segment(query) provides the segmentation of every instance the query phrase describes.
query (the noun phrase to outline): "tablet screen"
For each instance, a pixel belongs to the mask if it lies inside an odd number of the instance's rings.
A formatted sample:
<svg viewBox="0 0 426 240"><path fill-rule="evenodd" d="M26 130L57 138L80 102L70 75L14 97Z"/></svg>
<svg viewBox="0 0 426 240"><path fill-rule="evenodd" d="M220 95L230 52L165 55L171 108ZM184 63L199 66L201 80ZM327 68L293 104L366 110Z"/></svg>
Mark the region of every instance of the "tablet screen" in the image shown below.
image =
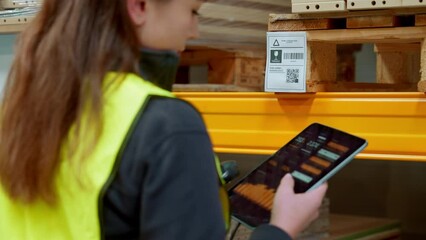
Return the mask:
<svg viewBox="0 0 426 240"><path fill-rule="evenodd" d="M333 128L315 123L305 129L288 143L285 145L237 184L229 191L232 213L233 217L251 227L255 227L263 223L269 222L275 192L283 176L287 173L291 173L295 181L295 192L299 193L304 192L326 180L350 160L366 146L366 141L360 138Z"/></svg>

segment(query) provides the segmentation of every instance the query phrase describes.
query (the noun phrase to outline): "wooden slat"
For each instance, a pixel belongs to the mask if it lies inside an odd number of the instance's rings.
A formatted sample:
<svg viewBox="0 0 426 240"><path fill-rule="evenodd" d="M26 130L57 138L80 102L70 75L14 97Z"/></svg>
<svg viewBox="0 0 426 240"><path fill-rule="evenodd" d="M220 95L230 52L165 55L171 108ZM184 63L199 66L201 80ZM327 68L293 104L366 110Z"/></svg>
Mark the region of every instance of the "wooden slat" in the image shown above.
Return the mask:
<svg viewBox="0 0 426 240"><path fill-rule="evenodd" d="M27 16L23 15L25 16L13 17L0 17L0 34L3 33L16 33L21 31L24 30L28 23L29 22L35 17L31 15Z"/></svg>
<svg viewBox="0 0 426 240"><path fill-rule="evenodd" d="M368 239L372 240L377 239L399 239L400 233L401 235L400 222L397 220L376 218L370 217L330 214L330 239Z"/></svg>
<svg viewBox="0 0 426 240"><path fill-rule="evenodd" d="M421 80L423 81L419 81L418 86L418 91L423 92L425 92L426 94L426 80Z"/></svg>
<svg viewBox="0 0 426 240"><path fill-rule="evenodd" d="M380 44L375 44L375 49L377 62L376 67L376 82L379 83L411 83L409 82L417 83L420 79L419 71L420 67L420 43L413 43L397 44L399 43L389 44L382 43Z"/></svg>
<svg viewBox="0 0 426 240"><path fill-rule="evenodd" d="M415 26L415 12L408 15L397 12L388 11L387 9L382 11L360 11L364 14L358 12L355 14L351 14L351 12L341 13L333 15L329 13L320 15L316 14L307 15L305 14L270 14L268 27L272 30L279 30L281 27L284 31L290 28L291 31L297 30L301 31L314 29L351 28L373 28L382 27ZM330 24L326 26L316 26L314 21L322 21ZM312 26L311 28L310 25L304 26L309 22ZM370 13L375 12L375 14Z"/></svg>
<svg viewBox="0 0 426 240"><path fill-rule="evenodd" d="M261 90L257 87L242 87L234 85L218 84L174 84L173 87L173 91L176 92L249 92L258 91Z"/></svg>
<svg viewBox="0 0 426 240"><path fill-rule="evenodd" d="M394 16L368 16L364 17L353 17L347 18L346 28L365 28L384 27L394 27L399 26L398 22L398 19Z"/></svg>
<svg viewBox="0 0 426 240"><path fill-rule="evenodd" d="M235 66L236 66L235 71L234 84L240 86L258 88L261 92L263 89L265 76L264 71L265 71L266 59L264 58L257 58L241 57L236 59Z"/></svg>
<svg viewBox="0 0 426 240"><path fill-rule="evenodd" d="M0 9L10 9L28 7L35 6L39 6L41 5L43 1L41 0L29 0L21 1L23 0L18 1L8 0L0 0Z"/></svg>
<svg viewBox="0 0 426 240"><path fill-rule="evenodd" d="M417 91L417 83L397 83L393 84L383 83L366 83L344 82L340 81L334 82L325 82L309 81L306 86L307 92L413 92Z"/></svg>
<svg viewBox="0 0 426 240"><path fill-rule="evenodd" d="M231 22L236 21L240 21L250 23L258 23L266 25L268 18L269 12L255 9L241 7L237 7L228 5L222 5L214 3L204 3L199 11L201 16L207 18L221 19L226 20Z"/></svg>
<svg viewBox="0 0 426 240"><path fill-rule="evenodd" d="M225 5L239 6L243 7L257 9L270 11L268 12L272 13L280 13L291 12L291 0L264 0L266 1L260 0L214 0L213 2L218 4Z"/></svg>
<svg viewBox="0 0 426 240"><path fill-rule="evenodd" d="M302 31L309 30L330 29L335 28L335 20L331 19L306 19L304 20L299 20L273 21L269 21L268 31Z"/></svg>
<svg viewBox="0 0 426 240"><path fill-rule="evenodd" d="M418 84L418 88L420 92L426 92L425 82L423 81L426 81L426 39L425 39L421 42L420 59L420 81Z"/></svg>
<svg viewBox="0 0 426 240"><path fill-rule="evenodd" d="M395 28L388 28L366 29L351 29L329 30L311 31L307 33L307 37L309 41L318 41L331 42L339 44L356 43L383 43L392 43L399 42L397 43L412 42L422 42L426 34L426 27L397 27Z"/></svg>
<svg viewBox="0 0 426 240"><path fill-rule="evenodd" d="M393 52L397 51L404 52L419 52L421 48L420 47L420 43L406 43L402 44L394 43L381 43L375 45L374 50L376 52Z"/></svg>
<svg viewBox="0 0 426 240"><path fill-rule="evenodd" d="M264 1L260 0L217 0L212 2L207 2L203 4L200 10L200 39L188 42L190 46L199 45L212 46L216 48L229 49L245 49L250 48L265 49L266 45L266 36L269 14L275 12L285 12L289 13L291 10L290 6L291 4L289 0L268 0Z"/></svg>
<svg viewBox="0 0 426 240"><path fill-rule="evenodd" d="M291 20L311 19L334 18L345 18L354 17L377 16L382 16L397 15L395 16L404 15L412 15L426 13L426 7L419 7L415 8L400 8L381 10L362 10L358 11L336 12L320 13L298 14L290 14L286 13L274 14L270 14L270 21Z"/></svg>
<svg viewBox="0 0 426 240"><path fill-rule="evenodd" d="M273 5L277 6L286 7L291 7L291 1L289 0L244 0L251 3L261 3Z"/></svg>
<svg viewBox="0 0 426 240"><path fill-rule="evenodd" d="M236 54L237 53L224 51L213 49L190 49L181 53L180 60L180 66L199 65L208 63L211 59L218 59L235 58Z"/></svg>
<svg viewBox="0 0 426 240"><path fill-rule="evenodd" d="M247 45L251 45L256 46L259 48L264 48L266 43L266 30L262 31L263 30L249 29L242 29L223 26L219 26L199 25L200 35L200 39L193 42L200 41L209 41L215 43L221 43L225 48L228 44L231 45L240 42L242 46Z"/></svg>
<svg viewBox="0 0 426 240"><path fill-rule="evenodd" d="M199 27L201 34L204 32L212 33L217 34L224 34L223 38L227 35L235 34L240 36L241 37L249 37L258 38L262 37L266 38L266 28L265 31L254 29L242 29L234 28L223 26L222 27L218 26L214 26L200 25Z"/></svg>
<svg viewBox="0 0 426 240"><path fill-rule="evenodd" d="M415 25L418 26L426 26L426 14L418 14L420 15L416 15L415 18Z"/></svg>
<svg viewBox="0 0 426 240"><path fill-rule="evenodd" d="M27 24L12 24L10 25L0 25L0 34L5 33L3 34L12 33L16 33L20 32L26 28Z"/></svg>

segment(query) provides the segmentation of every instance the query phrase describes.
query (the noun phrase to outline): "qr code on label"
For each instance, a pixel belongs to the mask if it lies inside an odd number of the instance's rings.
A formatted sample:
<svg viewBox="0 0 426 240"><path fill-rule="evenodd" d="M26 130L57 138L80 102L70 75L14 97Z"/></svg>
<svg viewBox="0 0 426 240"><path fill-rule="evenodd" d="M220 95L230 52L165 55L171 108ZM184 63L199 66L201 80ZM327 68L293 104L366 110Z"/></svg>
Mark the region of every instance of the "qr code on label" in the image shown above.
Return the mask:
<svg viewBox="0 0 426 240"><path fill-rule="evenodd" d="M299 69L287 69L286 76L286 83L298 83L299 81Z"/></svg>

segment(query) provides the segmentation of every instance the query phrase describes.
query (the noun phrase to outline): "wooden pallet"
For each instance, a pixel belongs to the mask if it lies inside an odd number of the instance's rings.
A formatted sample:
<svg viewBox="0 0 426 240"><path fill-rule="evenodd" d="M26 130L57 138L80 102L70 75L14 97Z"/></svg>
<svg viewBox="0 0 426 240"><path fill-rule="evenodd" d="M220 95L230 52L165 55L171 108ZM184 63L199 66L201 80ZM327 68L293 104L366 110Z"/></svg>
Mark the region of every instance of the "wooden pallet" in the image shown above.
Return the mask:
<svg viewBox="0 0 426 240"><path fill-rule="evenodd" d="M200 13L199 20L200 38L190 42L190 46L207 46L222 49L242 50L243 49L265 49L266 43L266 33L269 13L291 13L291 0L214 0L216 1L207 2L203 4L199 12Z"/></svg>
<svg viewBox="0 0 426 240"><path fill-rule="evenodd" d="M268 29L270 31L302 31L309 30L332 29L346 29L369 28L392 27L401 27L424 26L426 25L426 8L406 8L387 10L361 11L326 13L298 14L270 14Z"/></svg>
<svg viewBox="0 0 426 240"><path fill-rule="evenodd" d="M237 91L243 92L252 91L262 91L264 82L264 72L266 57L264 51L227 51L216 49L201 47L187 49L181 55L181 60L176 82L172 89L175 91ZM208 71L206 79L196 79L196 82L191 80L186 72L196 66L205 66Z"/></svg>
<svg viewBox="0 0 426 240"><path fill-rule="evenodd" d="M0 9L11 9L28 7L35 6L39 6L41 5L43 1L41 0L0 0Z"/></svg>
<svg viewBox="0 0 426 240"><path fill-rule="evenodd" d="M326 90L337 91L357 91L361 90L386 91L417 91L426 92L426 8L417 9L402 9L375 11L364 11L341 13L325 14L270 14L269 31L306 31L308 44L307 81L307 92L314 92ZM363 44L370 43L375 44L375 52L377 57L376 84L348 83L347 79L336 78L337 66L336 62L338 58L337 47L342 44Z"/></svg>

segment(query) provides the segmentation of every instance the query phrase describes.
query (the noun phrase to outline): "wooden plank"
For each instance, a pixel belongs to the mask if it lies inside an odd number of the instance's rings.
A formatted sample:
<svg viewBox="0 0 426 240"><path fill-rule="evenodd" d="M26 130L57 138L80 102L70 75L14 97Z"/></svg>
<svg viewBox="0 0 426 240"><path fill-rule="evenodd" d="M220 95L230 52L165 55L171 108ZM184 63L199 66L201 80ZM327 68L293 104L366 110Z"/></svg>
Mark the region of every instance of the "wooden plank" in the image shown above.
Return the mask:
<svg viewBox="0 0 426 240"><path fill-rule="evenodd" d="M388 0L384 1L380 0L348 0L347 2L347 6L348 10L368 10L381 9L398 8L402 7L401 0Z"/></svg>
<svg viewBox="0 0 426 240"><path fill-rule="evenodd" d="M235 64L235 69L234 84L238 86L247 87L252 87L260 89L258 90L263 90L264 82L264 78L265 78L264 74L266 63L266 58L253 58L243 57L241 58L237 58Z"/></svg>
<svg viewBox="0 0 426 240"><path fill-rule="evenodd" d="M400 223L398 220L379 218L356 216L348 215L330 214L330 239L368 239L372 240L389 239L396 239L400 236L401 232Z"/></svg>
<svg viewBox="0 0 426 240"><path fill-rule="evenodd" d="M212 2L223 5L237 6L255 9L264 10L270 13L290 13L291 11L291 1L289 0L264 0L266 1L258 0L213 0L215 1L210 1Z"/></svg>
<svg viewBox="0 0 426 240"><path fill-rule="evenodd" d="M296 3L296 1L293 1L292 8L292 12L295 13L308 13L329 12L337 12L346 11L346 2L343 0L335 0L333 1L316 1L304 2Z"/></svg>
<svg viewBox="0 0 426 240"><path fill-rule="evenodd" d="M181 53L180 60L180 65L182 66L197 65L206 64L212 59L225 59L229 58L234 59L236 55L236 53L225 51L214 49L189 49Z"/></svg>
<svg viewBox="0 0 426 240"><path fill-rule="evenodd" d="M402 7L424 7L426 6L426 2L422 0L402 0Z"/></svg>
<svg viewBox="0 0 426 240"><path fill-rule="evenodd" d="M393 84L383 83L365 83L347 82L339 81L331 82L323 81L325 82L317 81L308 81L306 86L307 92L413 92L417 91L417 83L397 83Z"/></svg>
<svg viewBox="0 0 426 240"><path fill-rule="evenodd" d="M43 1L41 0L0 0L0 9L11 9L28 7L35 6L39 6L41 5Z"/></svg>
<svg viewBox="0 0 426 240"><path fill-rule="evenodd" d="M205 18L210 18L221 19L226 20L231 22L235 21L239 21L251 23L255 23L266 24L269 16L269 12L261 10L243 7L239 7L227 5L223 5L215 3L211 3L206 2L202 6L199 11L200 15Z"/></svg>
<svg viewBox="0 0 426 240"><path fill-rule="evenodd" d="M29 17L26 17L27 16L23 17L14 17L0 18L0 26L7 25L22 25L26 24L33 18Z"/></svg>
<svg viewBox="0 0 426 240"><path fill-rule="evenodd" d="M173 84L173 91L176 92L248 92L259 91L259 87L242 87L234 85L218 84Z"/></svg>
<svg viewBox="0 0 426 240"><path fill-rule="evenodd" d="M291 12L290 1L272 0L263 1L259 0L216 0L216 1L204 3L199 11L200 15L199 22L200 38L189 42L190 46L197 45L214 46L214 47L230 49L247 48L266 48L266 34L269 14L273 12Z"/></svg>
<svg viewBox="0 0 426 240"><path fill-rule="evenodd" d="M25 29L28 24L34 17L35 16L24 16L20 17L7 17L1 18L0 16L0 34L3 33L15 33L20 32Z"/></svg>
<svg viewBox="0 0 426 240"><path fill-rule="evenodd" d="M0 25L0 34L15 33L22 32L20 31L24 30L27 25L28 24L12 24L10 25Z"/></svg>
<svg viewBox="0 0 426 240"><path fill-rule="evenodd" d="M426 26L426 14L419 14L415 16L415 26Z"/></svg>
<svg viewBox="0 0 426 240"><path fill-rule="evenodd" d="M426 81L426 39L425 39L421 42L420 59L420 81L422 82L419 82L418 87L419 91L423 92L426 92L426 91L424 91L424 82L422 81Z"/></svg>
<svg viewBox="0 0 426 240"><path fill-rule="evenodd" d="M219 26L199 25L200 39L192 41L197 42L204 41L206 46L210 46L210 44L216 45L218 47L225 48L228 46L235 46L236 43L240 43L243 48L246 45L255 47L260 48L265 48L266 42L266 30L248 29L243 29L231 27Z"/></svg>
<svg viewBox="0 0 426 240"><path fill-rule="evenodd" d="M332 43L316 42L308 42L307 57L307 64L306 69L308 69L306 76L306 82L325 82L329 81L333 82L336 80L336 76L337 50L336 45ZM309 91L309 86L307 90ZM323 60L328 59L325 61Z"/></svg>
<svg viewBox="0 0 426 240"><path fill-rule="evenodd" d="M414 8L399 8L380 10L371 10L349 11L346 12L310 13L290 14L286 13L274 14L270 14L269 21L292 20L311 19L334 18L342 18L357 17L372 16L376 16L397 15L395 16L412 15L426 13L426 7L418 7Z"/></svg>
<svg viewBox="0 0 426 240"><path fill-rule="evenodd" d="M420 82L419 80L418 87L418 91L421 92L425 92L426 94L426 80L421 80Z"/></svg>
<svg viewBox="0 0 426 240"><path fill-rule="evenodd" d="M291 0L245 0L246 2L255 3L263 3L277 6L286 7L290 7L291 5Z"/></svg>
<svg viewBox="0 0 426 240"><path fill-rule="evenodd" d="M260 53L255 51L248 51L232 52L214 49L204 48L191 48L193 49L188 49L181 54L180 66L204 65L208 66L208 84L231 84L243 87L249 87L251 90L263 88L264 76L264 71L266 60L266 56L264 52ZM246 88L241 90L246 91Z"/></svg>
<svg viewBox="0 0 426 240"><path fill-rule="evenodd" d="M349 28L365 28L384 27L394 27L399 26L399 22L396 16L367 16L365 17L353 17L347 18L346 27Z"/></svg>
<svg viewBox="0 0 426 240"><path fill-rule="evenodd" d="M336 21L332 19L305 19L301 20L297 20L275 21L269 21L268 30L269 31L297 31L314 30L327 29L331 29L335 28L336 24Z"/></svg>
<svg viewBox="0 0 426 240"><path fill-rule="evenodd" d="M403 44L395 43L381 43L375 45L374 50L376 52L419 52L421 48L420 43L401 43Z"/></svg>
<svg viewBox="0 0 426 240"><path fill-rule="evenodd" d="M234 84L235 72L237 67L236 64L236 59L234 58L213 58L215 59L211 59L208 63L208 83L211 84Z"/></svg>
<svg viewBox="0 0 426 240"><path fill-rule="evenodd" d="M314 17L301 14L283 14L281 15L271 14L269 18L269 23L268 25L270 30L278 30L281 28L286 31L289 27L291 31L299 30L301 31L315 29L329 29L352 28L368 28L387 27L410 26L415 26L415 15L395 15L388 11L371 11L378 13L372 16L370 12L366 12L366 16L352 16L349 14L346 16L342 15L338 18L335 16ZM316 24L315 21L326 21L330 24L326 27ZM313 27L306 27L304 23L309 23L312 22ZM316 13L311 15L317 15Z"/></svg>
<svg viewBox="0 0 426 240"><path fill-rule="evenodd" d="M426 35L426 27L396 27L394 28L388 28L366 29L350 29L328 30L311 31L307 32L308 41L312 41L329 42L340 44L359 43L387 43L422 42Z"/></svg>
<svg viewBox="0 0 426 240"><path fill-rule="evenodd" d="M241 37L237 35L229 35L225 36L219 33L213 33L207 31L201 32L201 38L191 40L187 42L187 47L203 47L207 46L213 48L227 50L231 51L240 50L251 50L255 51L262 50L266 51L266 37L262 37L257 36L253 37Z"/></svg>
<svg viewBox="0 0 426 240"><path fill-rule="evenodd" d="M417 83L420 79L419 71L420 67L420 43L414 44L415 43L395 44L380 44L375 44L376 60L376 83L396 83L413 82Z"/></svg>

